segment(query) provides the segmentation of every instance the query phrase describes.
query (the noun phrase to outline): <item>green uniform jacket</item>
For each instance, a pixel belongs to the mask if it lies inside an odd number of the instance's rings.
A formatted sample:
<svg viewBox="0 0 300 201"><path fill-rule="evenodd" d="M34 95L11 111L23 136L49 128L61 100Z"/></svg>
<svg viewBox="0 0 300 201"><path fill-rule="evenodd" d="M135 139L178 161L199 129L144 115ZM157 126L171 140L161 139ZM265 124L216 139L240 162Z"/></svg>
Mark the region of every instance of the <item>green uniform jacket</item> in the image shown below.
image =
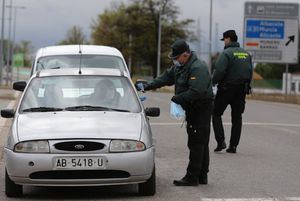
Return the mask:
<svg viewBox="0 0 300 201"><path fill-rule="evenodd" d="M213 99L212 84L210 75L207 67L204 62L199 60L193 52L190 58L184 66L178 67L173 66L165 71L165 72L151 82L147 88L148 90L158 88L167 85L171 86L171 85L175 84L175 95L178 102L186 111L196 109L201 107L201 103L206 102L209 100Z"/></svg>
<svg viewBox="0 0 300 201"><path fill-rule="evenodd" d="M250 83L252 78L252 69L253 71L251 57L248 52L247 52L242 48L240 46L238 42L231 42L229 45L225 46L224 50L218 58L215 65L215 72L214 70L212 81L213 81L213 85L217 84L222 85L233 85L242 84L246 82Z"/></svg>

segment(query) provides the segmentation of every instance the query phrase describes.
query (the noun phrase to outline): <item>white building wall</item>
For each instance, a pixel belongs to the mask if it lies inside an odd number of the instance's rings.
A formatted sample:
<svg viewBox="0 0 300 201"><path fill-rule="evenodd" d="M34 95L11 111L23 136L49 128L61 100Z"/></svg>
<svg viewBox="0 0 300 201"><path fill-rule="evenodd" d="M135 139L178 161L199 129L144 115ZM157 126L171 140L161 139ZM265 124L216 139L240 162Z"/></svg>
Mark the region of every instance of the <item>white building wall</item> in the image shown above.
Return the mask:
<svg viewBox="0 0 300 201"><path fill-rule="evenodd" d="M282 94L286 94L285 93L287 89L287 94L299 94L300 96L300 75L296 74L292 75L294 74L288 73L287 80L288 78L287 87L286 89L286 73L284 73L283 76L282 93ZM296 89L292 90L292 86L294 83L295 88Z"/></svg>

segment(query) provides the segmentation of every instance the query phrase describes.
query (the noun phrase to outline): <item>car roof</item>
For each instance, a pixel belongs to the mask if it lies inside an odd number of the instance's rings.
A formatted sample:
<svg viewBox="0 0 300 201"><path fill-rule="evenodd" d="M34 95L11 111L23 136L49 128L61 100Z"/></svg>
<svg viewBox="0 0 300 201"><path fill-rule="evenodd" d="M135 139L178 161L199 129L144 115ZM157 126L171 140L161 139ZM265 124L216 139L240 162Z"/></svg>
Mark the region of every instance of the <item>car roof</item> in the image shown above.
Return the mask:
<svg viewBox="0 0 300 201"><path fill-rule="evenodd" d="M62 69L48 69L39 71L34 74L33 77L40 77L59 76L67 76L72 75L74 76L79 75L77 76L86 75L94 75L109 76L122 76L126 77L126 75L124 75L124 72L118 69L98 68L82 68L80 74L79 68L64 68Z"/></svg>
<svg viewBox="0 0 300 201"><path fill-rule="evenodd" d="M50 46L41 48L37 51L36 58L43 57L43 56L60 55L74 55L78 54L79 56L79 50L81 50L81 52L84 56L84 54L89 55L111 55L121 57L123 57L120 51L117 49L113 47L97 45L82 45L76 44L78 45L64 45Z"/></svg>

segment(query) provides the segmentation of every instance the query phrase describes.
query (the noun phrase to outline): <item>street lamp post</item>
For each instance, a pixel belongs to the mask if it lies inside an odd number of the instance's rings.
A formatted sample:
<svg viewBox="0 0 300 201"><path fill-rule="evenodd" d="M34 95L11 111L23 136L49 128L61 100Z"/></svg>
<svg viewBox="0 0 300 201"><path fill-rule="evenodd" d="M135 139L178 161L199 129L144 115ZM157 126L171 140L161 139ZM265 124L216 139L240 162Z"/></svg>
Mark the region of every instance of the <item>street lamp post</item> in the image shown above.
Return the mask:
<svg viewBox="0 0 300 201"><path fill-rule="evenodd" d="M21 6L13 6L12 4L12 0L11 0L9 6L5 6L10 9L9 14L9 30L8 34L7 53L7 59L5 59L9 62L7 62L6 71L6 84L8 84L8 80L12 81L12 77L13 71L12 66L13 68L13 59L15 43L16 32L17 14L17 9L24 9L27 7ZM11 38L11 25L12 19L14 19L13 24L13 29L12 33L13 35ZM12 18L12 9L14 9L14 18ZM19 71L17 74L18 78L19 76ZM12 74L9 74L10 73Z"/></svg>
<svg viewBox="0 0 300 201"><path fill-rule="evenodd" d="M12 59L11 54L11 30L12 14L12 8L13 0L10 0L10 5L6 7L10 8L9 9L9 20L8 18L9 22L8 35L7 46L6 65L6 85L8 85L9 80L12 81L10 74L12 71L11 66L12 62L11 57Z"/></svg>
<svg viewBox="0 0 300 201"><path fill-rule="evenodd" d="M2 71L4 64L4 22L5 18L4 20L5 14L5 0L2 0L2 18L1 29L1 33L0 50L0 86L2 82Z"/></svg>
<svg viewBox="0 0 300 201"><path fill-rule="evenodd" d="M209 51L208 66L210 72L213 73L211 72L212 70L212 52L211 54L212 50L212 8L213 0L210 0L210 12L209 27Z"/></svg>
<svg viewBox="0 0 300 201"><path fill-rule="evenodd" d="M14 53L15 41L16 30L17 14L17 9L26 9L26 7L24 6L13 6L14 8L14 19L13 30L12 45L11 54L13 57ZM17 76L17 80L19 80L19 68L16 69L18 69Z"/></svg>
<svg viewBox="0 0 300 201"><path fill-rule="evenodd" d="M12 42L14 48L15 39L16 31L17 14L17 9L26 9L26 7L24 6L13 6L14 10L14 20L13 29L13 33ZM13 51L13 48L12 49Z"/></svg>
<svg viewBox="0 0 300 201"><path fill-rule="evenodd" d="M161 60L160 62L161 56L161 18L162 10L160 7L159 11L158 22L158 38L157 53L157 78L160 74L160 70Z"/></svg>

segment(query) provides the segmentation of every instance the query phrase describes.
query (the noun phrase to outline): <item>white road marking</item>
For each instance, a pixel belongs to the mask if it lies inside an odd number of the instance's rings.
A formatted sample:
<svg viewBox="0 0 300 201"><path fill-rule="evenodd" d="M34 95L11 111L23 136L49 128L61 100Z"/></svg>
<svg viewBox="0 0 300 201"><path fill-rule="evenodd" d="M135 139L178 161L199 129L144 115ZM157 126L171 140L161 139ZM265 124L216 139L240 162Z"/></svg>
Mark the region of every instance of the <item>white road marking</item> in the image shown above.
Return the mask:
<svg viewBox="0 0 300 201"><path fill-rule="evenodd" d="M300 127L300 123L298 124L279 123L270 123L264 122L266 123L252 122L243 122L243 126L273 126L290 127ZM169 126L178 125L182 125L182 122L152 122L149 124L156 126ZM231 123L229 122L223 122L223 125L231 125Z"/></svg>
<svg viewBox="0 0 300 201"><path fill-rule="evenodd" d="M288 197L284 198L225 198L227 199L219 198L202 198L201 201L300 201L300 197Z"/></svg>
<svg viewBox="0 0 300 201"><path fill-rule="evenodd" d="M290 198L286 198L286 200L291 201L300 201L300 197L288 197Z"/></svg>

